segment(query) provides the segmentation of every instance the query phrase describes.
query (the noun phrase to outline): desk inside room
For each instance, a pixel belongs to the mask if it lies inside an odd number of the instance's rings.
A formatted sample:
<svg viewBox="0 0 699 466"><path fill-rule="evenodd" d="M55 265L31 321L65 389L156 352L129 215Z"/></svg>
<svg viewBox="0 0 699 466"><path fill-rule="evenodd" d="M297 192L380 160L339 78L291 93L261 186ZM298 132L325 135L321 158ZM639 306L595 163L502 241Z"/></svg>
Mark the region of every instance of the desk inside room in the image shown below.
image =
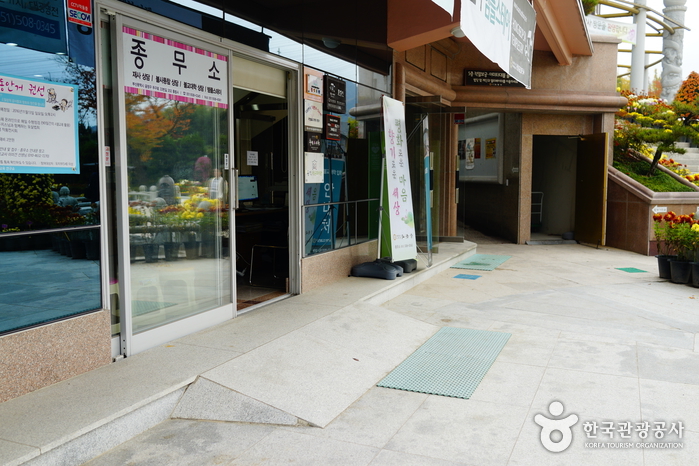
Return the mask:
<svg viewBox="0 0 699 466"><path fill-rule="evenodd" d="M288 276L288 207L248 207L235 210L236 232L236 250L238 259L244 262L238 266L238 271L247 268L249 273L249 281L251 285L282 289L286 289L286 280Z"/></svg>

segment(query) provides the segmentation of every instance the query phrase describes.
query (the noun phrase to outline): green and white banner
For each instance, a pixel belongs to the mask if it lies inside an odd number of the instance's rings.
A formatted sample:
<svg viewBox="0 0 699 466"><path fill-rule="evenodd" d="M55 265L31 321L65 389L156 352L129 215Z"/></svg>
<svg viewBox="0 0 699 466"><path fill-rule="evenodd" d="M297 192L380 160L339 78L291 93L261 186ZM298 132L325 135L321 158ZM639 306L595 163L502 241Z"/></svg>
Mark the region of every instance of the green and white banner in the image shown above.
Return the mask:
<svg viewBox="0 0 699 466"><path fill-rule="evenodd" d="M382 256L389 255L394 261L398 260L415 259L417 255L414 215L411 191L404 103L385 96L382 99L384 131L384 153L385 167L383 196L382 237L382 245L381 252Z"/></svg>
<svg viewBox="0 0 699 466"><path fill-rule="evenodd" d="M489 59L495 63L512 77L523 84L529 89L531 85L531 70L533 50L534 35L536 27L536 14L531 4L526 0L461 0L461 27L469 40Z"/></svg>

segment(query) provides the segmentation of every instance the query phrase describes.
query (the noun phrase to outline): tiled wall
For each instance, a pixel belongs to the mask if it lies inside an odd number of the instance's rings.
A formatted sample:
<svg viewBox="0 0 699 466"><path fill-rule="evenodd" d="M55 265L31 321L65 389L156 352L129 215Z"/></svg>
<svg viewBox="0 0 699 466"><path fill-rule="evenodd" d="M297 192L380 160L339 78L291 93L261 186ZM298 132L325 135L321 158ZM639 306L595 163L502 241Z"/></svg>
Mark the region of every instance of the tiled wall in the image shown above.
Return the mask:
<svg viewBox="0 0 699 466"><path fill-rule="evenodd" d="M302 283L302 293L327 285L346 277L350 274L352 267L360 263L374 260L377 256L377 242L376 240L322 254L316 255L302 259L301 265Z"/></svg>
<svg viewBox="0 0 699 466"><path fill-rule="evenodd" d="M5 401L111 363L110 318L108 311L99 311L93 313L8 335L0 338L0 402Z"/></svg>

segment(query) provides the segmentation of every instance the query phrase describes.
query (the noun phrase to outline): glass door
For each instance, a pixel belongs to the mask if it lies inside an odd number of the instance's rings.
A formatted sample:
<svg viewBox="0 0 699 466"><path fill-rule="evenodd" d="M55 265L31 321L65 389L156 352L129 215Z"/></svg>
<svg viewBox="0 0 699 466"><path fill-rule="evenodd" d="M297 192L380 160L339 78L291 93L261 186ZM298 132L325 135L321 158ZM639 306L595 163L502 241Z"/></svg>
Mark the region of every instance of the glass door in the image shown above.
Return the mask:
<svg viewBox="0 0 699 466"><path fill-rule="evenodd" d="M123 16L118 15L112 23L112 37L116 48L114 72L117 91L116 119L118 128L115 159L119 176L120 249L124 264L121 268L122 296L122 352L132 354L233 317L235 313L229 227L230 184L229 149L230 120L228 107L230 58L227 51L205 42Z"/></svg>

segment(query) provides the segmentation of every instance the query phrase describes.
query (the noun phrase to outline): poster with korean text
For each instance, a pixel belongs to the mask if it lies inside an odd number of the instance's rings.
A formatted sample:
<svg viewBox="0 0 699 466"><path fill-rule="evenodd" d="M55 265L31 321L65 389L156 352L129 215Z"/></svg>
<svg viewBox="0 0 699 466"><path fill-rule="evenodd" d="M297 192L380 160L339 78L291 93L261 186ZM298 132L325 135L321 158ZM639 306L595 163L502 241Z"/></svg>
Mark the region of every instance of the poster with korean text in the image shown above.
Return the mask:
<svg viewBox="0 0 699 466"><path fill-rule="evenodd" d="M124 73L125 91L132 94L140 94L184 102L221 108L228 108L228 56L220 54L124 26L122 37L124 53Z"/></svg>
<svg viewBox="0 0 699 466"><path fill-rule="evenodd" d="M8 75L0 75L0 173L31 173L76 174L80 173L78 146L78 86L67 84L22 78Z"/></svg>
<svg viewBox="0 0 699 466"><path fill-rule="evenodd" d="M382 235L382 255L389 253L394 261L416 258L417 254L414 214L412 201L407 144L407 135L405 125L405 110L402 102L384 96L382 100L383 114L385 167L383 200L384 198L382 227L384 231ZM390 253L387 249L386 240L390 241Z"/></svg>

